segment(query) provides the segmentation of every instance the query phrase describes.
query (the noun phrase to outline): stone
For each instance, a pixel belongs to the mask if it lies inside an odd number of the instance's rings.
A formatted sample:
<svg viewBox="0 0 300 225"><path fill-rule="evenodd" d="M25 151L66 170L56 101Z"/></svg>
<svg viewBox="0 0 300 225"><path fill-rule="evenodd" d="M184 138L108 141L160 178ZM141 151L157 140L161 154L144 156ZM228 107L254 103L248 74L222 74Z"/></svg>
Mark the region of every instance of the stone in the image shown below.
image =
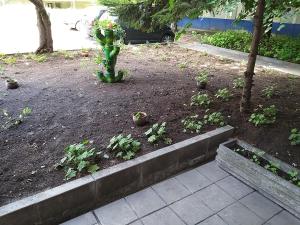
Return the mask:
<svg viewBox="0 0 300 225"><path fill-rule="evenodd" d="M185 225L175 213L171 211L168 207L167 207L158 211L143 218L142 221L144 225Z"/></svg>

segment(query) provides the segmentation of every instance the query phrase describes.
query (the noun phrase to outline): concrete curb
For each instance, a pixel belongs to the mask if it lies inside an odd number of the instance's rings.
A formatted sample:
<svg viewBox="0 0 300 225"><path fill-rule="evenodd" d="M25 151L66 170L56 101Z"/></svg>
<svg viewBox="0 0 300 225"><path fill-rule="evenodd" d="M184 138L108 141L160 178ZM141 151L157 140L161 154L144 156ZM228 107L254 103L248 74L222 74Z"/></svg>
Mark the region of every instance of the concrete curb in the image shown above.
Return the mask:
<svg viewBox="0 0 300 225"><path fill-rule="evenodd" d="M0 225L55 225L85 213L95 208L135 192L177 173L180 171L204 162L215 156L217 146L231 137L233 133L234 128L230 126L225 126L206 133L158 150L126 162L113 166L109 168L64 184L62 185L4 206L0 208Z"/></svg>
<svg viewBox="0 0 300 225"><path fill-rule="evenodd" d="M246 53L238 51L214 46L205 44L202 44L198 42L193 42L195 43L178 43L178 46L189 49L197 51L205 52L213 55L227 58L236 61L247 61L248 59L248 53ZM273 69L278 71L295 75L300 76L300 65L298 64L283 61L272 58L262 56L258 56L256 64L265 68Z"/></svg>
<svg viewBox="0 0 300 225"><path fill-rule="evenodd" d="M242 156L230 149L237 144L249 151L255 152L260 150L240 140L235 139L226 142L220 145L217 151L217 155L216 160L219 166L226 171L243 181L247 184L284 208L293 214L300 219L300 188L292 184L286 180L274 174L262 167L258 165L246 158ZM287 173L292 170L297 171L300 175L300 171L293 168L287 164L265 153L265 154L261 157L270 162L278 163L283 171Z"/></svg>

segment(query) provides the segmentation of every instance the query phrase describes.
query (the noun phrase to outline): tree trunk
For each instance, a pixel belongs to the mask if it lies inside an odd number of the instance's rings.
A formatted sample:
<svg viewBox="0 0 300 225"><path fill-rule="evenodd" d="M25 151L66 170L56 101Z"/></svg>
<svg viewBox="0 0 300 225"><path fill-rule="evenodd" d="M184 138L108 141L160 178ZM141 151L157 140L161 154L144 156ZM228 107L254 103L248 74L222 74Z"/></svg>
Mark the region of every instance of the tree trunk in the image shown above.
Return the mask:
<svg viewBox="0 0 300 225"><path fill-rule="evenodd" d="M250 53L248 59L247 69L245 73L244 72L245 80L245 84L240 105L240 111L243 112L248 112L250 111L251 103L251 90L253 85L254 67L255 69L256 58L258 53L258 49L261 38L261 36L263 29L263 16L265 8L265 0L259 0L257 5L256 12L254 18L254 28L251 46Z"/></svg>
<svg viewBox="0 0 300 225"><path fill-rule="evenodd" d="M51 27L51 22L49 17L45 8L42 0L28 0L35 5L37 17L37 24L39 31L39 46L37 50L36 49L36 54L48 52L53 52L53 43Z"/></svg>

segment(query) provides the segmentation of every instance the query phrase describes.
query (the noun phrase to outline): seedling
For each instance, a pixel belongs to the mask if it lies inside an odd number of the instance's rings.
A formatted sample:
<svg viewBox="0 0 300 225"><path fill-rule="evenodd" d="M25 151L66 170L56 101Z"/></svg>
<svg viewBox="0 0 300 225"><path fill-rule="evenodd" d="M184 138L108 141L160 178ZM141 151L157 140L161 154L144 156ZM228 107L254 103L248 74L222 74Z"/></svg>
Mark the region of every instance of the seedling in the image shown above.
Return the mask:
<svg viewBox="0 0 300 225"><path fill-rule="evenodd" d="M225 101L229 101L229 100L232 96L232 95L227 88L222 88L224 89L219 89L215 95L216 98L219 98Z"/></svg>
<svg viewBox="0 0 300 225"><path fill-rule="evenodd" d="M166 137L166 122L164 122L160 124L158 123L154 124L150 129L145 132L145 134L148 138L148 142L152 144L156 144L157 142L161 140L166 144L171 144L173 139Z"/></svg>
<svg viewBox="0 0 300 225"><path fill-rule="evenodd" d="M201 130L203 126L203 123L199 120L198 119L198 115L193 115L195 116L189 116L184 119L181 121L184 127L184 128L183 132L187 132L188 131L192 133L197 132L195 133L200 133Z"/></svg>
<svg viewBox="0 0 300 225"><path fill-rule="evenodd" d="M275 87L273 86L269 86L264 89L262 91L263 96L267 97L269 99L273 97L271 96L273 96L275 91Z"/></svg>
<svg viewBox="0 0 300 225"><path fill-rule="evenodd" d="M63 167L65 171L65 179L68 180L75 177L79 174L84 172L93 173L100 169L100 168L95 161L98 154L99 156L99 152L96 152L95 148L90 148L89 144L91 143L88 141L83 141L82 143L76 144L69 145L69 146L65 148L65 156L61 159L59 163L55 164L56 168Z"/></svg>
<svg viewBox="0 0 300 225"><path fill-rule="evenodd" d="M242 89L244 87L245 83L244 79L242 78L237 78L233 80L233 88L238 89Z"/></svg>
<svg viewBox="0 0 300 225"><path fill-rule="evenodd" d="M260 161L257 155L253 154L255 155L252 155L252 158L250 160L258 165L260 165Z"/></svg>
<svg viewBox="0 0 300 225"><path fill-rule="evenodd" d="M289 138L291 145L300 145L300 131L297 131L299 130L295 128L291 130L291 134L290 134Z"/></svg>
<svg viewBox="0 0 300 225"><path fill-rule="evenodd" d="M121 134L117 136L115 136L110 140L110 144L107 147L111 152L115 154L115 156L123 159L126 160L132 159L140 149L141 145L141 143L136 140L133 139L130 134L126 136L125 136Z"/></svg>
<svg viewBox="0 0 300 225"><path fill-rule="evenodd" d="M293 170L289 170L291 171L288 171L289 181L290 181L294 183L298 181L298 172ZM300 183L300 180L299 181Z"/></svg>
<svg viewBox="0 0 300 225"><path fill-rule="evenodd" d="M197 95L193 95L191 99L191 106L201 106L208 107L210 105L211 101L208 95L209 94L202 94L198 93Z"/></svg>
<svg viewBox="0 0 300 225"><path fill-rule="evenodd" d="M274 104L269 107L265 108L260 107L260 109L256 109L256 111L260 111L252 114L251 115L249 119L249 122L253 123L256 126L258 126L266 124L271 124L275 123L276 119L277 110Z"/></svg>
<svg viewBox="0 0 300 225"><path fill-rule="evenodd" d="M29 107L25 107L20 113L18 116L19 117L14 117L11 115L5 110L3 110L3 114L6 119L6 120L2 126L3 129L8 129L12 127L17 126L24 122L24 121L32 112L32 111Z"/></svg>
<svg viewBox="0 0 300 225"><path fill-rule="evenodd" d="M221 112L214 112L210 114L204 116L204 124L216 125L220 126L224 126L224 123L225 125L223 114L222 116Z"/></svg>
<svg viewBox="0 0 300 225"><path fill-rule="evenodd" d="M205 88L208 82L208 75L207 71L203 71L199 73L195 78L196 82L197 80L197 84L201 89L205 89Z"/></svg>
<svg viewBox="0 0 300 225"><path fill-rule="evenodd" d="M265 165L265 167L264 168L270 171L275 174L277 174L279 169L280 169L280 165L279 164L274 162L270 162L269 164Z"/></svg>
<svg viewBox="0 0 300 225"><path fill-rule="evenodd" d="M187 62L183 62L185 63L180 63L179 66L180 69L183 69L187 68Z"/></svg>

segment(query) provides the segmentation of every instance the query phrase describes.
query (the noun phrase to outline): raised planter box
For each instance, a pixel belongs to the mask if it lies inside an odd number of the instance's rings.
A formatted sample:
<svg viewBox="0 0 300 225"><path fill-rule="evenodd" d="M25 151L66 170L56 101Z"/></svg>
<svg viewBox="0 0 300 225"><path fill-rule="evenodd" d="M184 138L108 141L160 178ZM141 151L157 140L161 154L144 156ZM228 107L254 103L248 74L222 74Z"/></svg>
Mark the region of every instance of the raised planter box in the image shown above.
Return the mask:
<svg viewBox="0 0 300 225"><path fill-rule="evenodd" d="M58 224L85 213L93 209L137 191L162 180L183 170L197 165L207 161L216 155L216 150L219 144L227 140L233 133L233 127L226 126L212 131L155 151L134 159L84 177L80 178L57 187L23 199L7 205L0 208L0 225L53 225Z"/></svg>
<svg viewBox="0 0 300 225"><path fill-rule="evenodd" d="M250 186L275 202L296 216L300 218L300 188L283 178L269 171L263 167L251 161L233 150L236 146L240 146L247 151L254 152L262 151L242 141L234 139L226 142L220 145L217 151L217 155L216 160L219 166L236 177L243 181ZM290 170L297 171L300 175L300 171L277 159L265 153L260 157L265 160L276 163L280 165L280 170L287 174Z"/></svg>

